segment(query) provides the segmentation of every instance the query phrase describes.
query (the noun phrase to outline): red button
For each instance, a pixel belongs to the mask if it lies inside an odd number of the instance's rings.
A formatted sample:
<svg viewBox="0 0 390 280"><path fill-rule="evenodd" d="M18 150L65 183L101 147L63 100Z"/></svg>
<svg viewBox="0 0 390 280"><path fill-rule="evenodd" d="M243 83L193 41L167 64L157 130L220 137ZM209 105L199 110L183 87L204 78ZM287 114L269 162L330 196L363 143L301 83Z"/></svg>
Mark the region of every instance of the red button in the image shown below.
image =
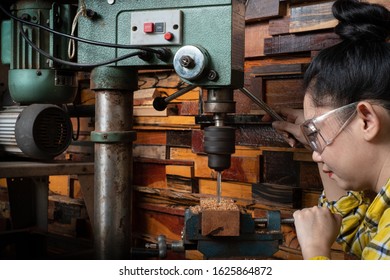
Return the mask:
<svg viewBox="0 0 390 280"><path fill-rule="evenodd" d="M173 40L174 36L172 33L168 32L164 34L164 36L165 40L169 41Z"/></svg>
<svg viewBox="0 0 390 280"><path fill-rule="evenodd" d="M144 32L147 33L153 33L154 31L154 23L150 22L146 22L148 23L144 23Z"/></svg>

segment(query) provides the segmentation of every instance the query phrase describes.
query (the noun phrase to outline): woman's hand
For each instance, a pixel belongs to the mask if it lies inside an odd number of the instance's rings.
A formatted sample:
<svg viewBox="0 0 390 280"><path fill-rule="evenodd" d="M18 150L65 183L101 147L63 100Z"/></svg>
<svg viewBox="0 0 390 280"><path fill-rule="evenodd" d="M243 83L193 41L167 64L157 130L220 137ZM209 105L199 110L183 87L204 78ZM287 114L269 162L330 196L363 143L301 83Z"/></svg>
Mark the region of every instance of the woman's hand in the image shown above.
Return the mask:
<svg viewBox="0 0 390 280"><path fill-rule="evenodd" d="M316 206L311 208L307 208L294 212L293 216L295 221L295 226L299 243L301 247L304 259L309 259L318 256L324 256L330 258L330 248L335 241L340 231L342 217L339 215L331 213L328 208L325 208Z"/></svg>
<svg viewBox="0 0 390 280"><path fill-rule="evenodd" d="M296 147L300 143L307 147L307 142L301 131L300 124L304 122L303 109L283 108L280 109L276 110L282 117L284 117L285 121L273 121L272 124L273 128L280 134L281 134L288 144L292 147ZM263 120L267 121L271 121L271 117L267 115L263 116Z"/></svg>
<svg viewBox="0 0 390 280"><path fill-rule="evenodd" d="M307 146L307 142L301 131L300 124L304 122L304 117L302 109L282 108L279 113L284 117L285 117L286 121L274 121L272 124L273 128L278 132L284 137L291 147L296 147L299 142L306 146Z"/></svg>

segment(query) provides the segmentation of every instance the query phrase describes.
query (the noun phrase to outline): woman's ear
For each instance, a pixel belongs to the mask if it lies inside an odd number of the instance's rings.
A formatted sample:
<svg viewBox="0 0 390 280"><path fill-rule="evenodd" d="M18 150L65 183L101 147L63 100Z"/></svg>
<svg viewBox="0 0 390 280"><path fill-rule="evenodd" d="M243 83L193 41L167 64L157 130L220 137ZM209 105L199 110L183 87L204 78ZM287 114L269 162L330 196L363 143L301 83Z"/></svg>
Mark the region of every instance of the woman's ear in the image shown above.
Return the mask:
<svg viewBox="0 0 390 280"><path fill-rule="evenodd" d="M360 102L357 106L357 114L361 121L361 128L364 134L364 139L368 141L370 141L375 138L378 134L380 130L380 119L378 114L375 110L372 104L371 104L367 102Z"/></svg>

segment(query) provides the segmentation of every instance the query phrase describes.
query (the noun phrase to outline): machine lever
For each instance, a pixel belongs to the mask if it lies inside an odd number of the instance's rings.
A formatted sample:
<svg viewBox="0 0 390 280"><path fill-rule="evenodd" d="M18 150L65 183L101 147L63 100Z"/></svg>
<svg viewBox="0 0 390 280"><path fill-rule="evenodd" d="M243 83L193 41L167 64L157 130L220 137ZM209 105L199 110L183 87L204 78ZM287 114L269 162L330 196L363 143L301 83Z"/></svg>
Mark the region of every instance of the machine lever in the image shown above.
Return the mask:
<svg viewBox="0 0 390 280"><path fill-rule="evenodd" d="M155 110L160 111L162 111L166 109L169 102L183 95L198 86L196 85L189 85L179 90L173 94L165 98L163 97L156 97L153 102L153 106Z"/></svg>
<svg viewBox="0 0 390 280"><path fill-rule="evenodd" d="M268 105L262 100L258 98L247 89L244 87L239 89L247 96L255 103L273 118L273 119L281 121L284 121L284 119L279 115Z"/></svg>

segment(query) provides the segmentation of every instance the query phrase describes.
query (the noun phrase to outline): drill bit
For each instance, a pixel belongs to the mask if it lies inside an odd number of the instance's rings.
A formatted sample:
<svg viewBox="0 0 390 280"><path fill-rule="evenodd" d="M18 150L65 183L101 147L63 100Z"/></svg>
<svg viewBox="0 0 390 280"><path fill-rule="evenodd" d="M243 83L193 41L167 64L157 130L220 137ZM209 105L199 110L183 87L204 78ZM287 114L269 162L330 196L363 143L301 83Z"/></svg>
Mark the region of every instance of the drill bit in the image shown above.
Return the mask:
<svg viewBox="0 0 390 280"><path fill-rule="evenodd" d="M222 175L220 171L218 171L217 174L217 203L219 204L221 201L221 185Z"/></svg>

